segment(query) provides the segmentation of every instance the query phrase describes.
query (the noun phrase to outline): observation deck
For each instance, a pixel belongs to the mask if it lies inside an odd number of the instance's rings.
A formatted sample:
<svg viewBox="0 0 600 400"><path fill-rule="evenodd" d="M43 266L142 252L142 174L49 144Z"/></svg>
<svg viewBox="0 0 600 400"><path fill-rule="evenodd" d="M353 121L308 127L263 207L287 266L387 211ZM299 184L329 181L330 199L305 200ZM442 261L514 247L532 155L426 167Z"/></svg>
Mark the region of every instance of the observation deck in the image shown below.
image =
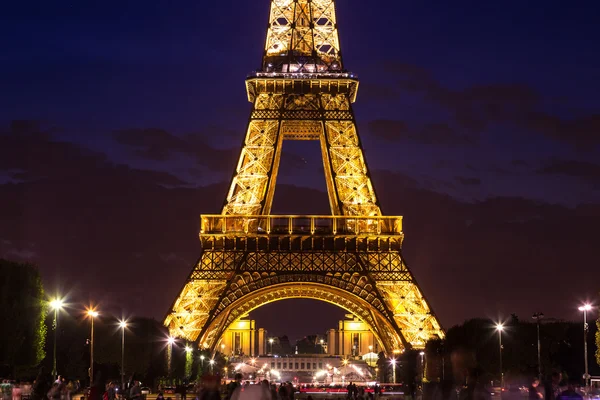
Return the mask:
<svg viewBox="0 0 600 400"><path fill-rule="evenodd" d="M347 93L350 99L351 103L355 103L359 84L358 75L348 72L312 72L255 72L247 76L246 83L246 87L249 101L254 102L255 98L261 94L297 94L301 95L314 94L331 94L333 95Z"/></svg>
<svg viewBox="0 0 600 400"><path fill-rule="evenodd" d="M204 248L217 249L269 251L284 250L294 251L299 250L311 250L382 251L399 250L404 237L401 216L328 216L274 215L240 216L232 215L201 215L200 239Z"/></svg>

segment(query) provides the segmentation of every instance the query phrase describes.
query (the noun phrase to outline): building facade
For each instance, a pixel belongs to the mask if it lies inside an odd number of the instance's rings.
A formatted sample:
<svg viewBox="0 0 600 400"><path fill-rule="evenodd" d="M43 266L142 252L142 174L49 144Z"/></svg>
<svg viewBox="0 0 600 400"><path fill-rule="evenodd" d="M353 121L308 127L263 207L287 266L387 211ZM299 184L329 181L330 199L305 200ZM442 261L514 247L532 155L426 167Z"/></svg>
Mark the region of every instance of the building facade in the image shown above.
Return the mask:
<svg viewBox="0 0 600 400"><path fill-rule="evenodd" d="M320 345L326 355L333 357L343 357L355 359L372 353L376 354L383 350L365 322L349 314L346 320L338 321L338 329L329 329L325 336L316 336L316 345ZM220 349L223 354L239 357L244 356L254 357L279 354L282 347L278 337L268 337L268 332L262 328L256 329L254 320L240 319L233 324L223 335L220 342ZM299 365L310 361L298 361Z"/></svg>

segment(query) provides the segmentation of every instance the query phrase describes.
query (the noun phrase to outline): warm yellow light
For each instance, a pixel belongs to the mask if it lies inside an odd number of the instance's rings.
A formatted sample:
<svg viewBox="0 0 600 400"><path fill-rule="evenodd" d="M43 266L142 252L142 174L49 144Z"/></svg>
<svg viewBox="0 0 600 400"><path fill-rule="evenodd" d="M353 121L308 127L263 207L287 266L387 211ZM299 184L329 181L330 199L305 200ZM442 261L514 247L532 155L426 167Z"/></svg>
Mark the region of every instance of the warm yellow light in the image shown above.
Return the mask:
<svg viewBox="0 0 600 400"><path fill-rule="evenodd" d="M256 359L254 358L251 359L251 363L253 366L256 362Z"/></svg>
<svg viewBox="0 0 600 400"><path fill-rule="evenodd" d="M225 349L225 344L221 344L221 349Z"/></svg>
<svg viewBox="0 0 600 400"><path fill-rule="evenodd" d="M61 310L64 304L63 300L58 298L54 298L56 299L51 300L49 304L53 310Z"/></svg>
<svg viewBox="0 0 600 400"><path fill-rule="evenodd" d="M215 360L213 359L212 358L209 362L211 365L215 363Z"/></svg>
<svg viewBox="0 0 600 400"><path fill-rule="evenodd" d="M204 360L205 358L204 354L203 356L202 354L200 357L201 360Z"/></svg>
<svg viewBox="0 0 600 400"><path fill-rule="evenodd" d="M186 353L190 353L192 350L192 348L188 346L185 346L185 349Z"/></svg>
<svg viewBox="0 0 600 400"><path fill-rule="evenodd" d="M92 309L88 309L87 311L87 315L93 318L97 317L99 314L98 312Z"/></svg>
<svg viewBox="0 0 600 400"><path fill-rule="evenodd" d="M503 324L499 323L496 326L496 330L500 332L503 331L504 327L503 328Z"/></svg>
<svg viewBox="0 0 600 400"><path fill-rule="evenodd" d="M125 321L119 321L119 326L124 329L125 328L127 327L127 322Z"/></svg>
<svg viewBox="0 0 600 400"><path fill-rule="evenodd" d="M272 339L271 337L269 340L269 344L270 342L272 344L274 341L273 337Z"/></svg>

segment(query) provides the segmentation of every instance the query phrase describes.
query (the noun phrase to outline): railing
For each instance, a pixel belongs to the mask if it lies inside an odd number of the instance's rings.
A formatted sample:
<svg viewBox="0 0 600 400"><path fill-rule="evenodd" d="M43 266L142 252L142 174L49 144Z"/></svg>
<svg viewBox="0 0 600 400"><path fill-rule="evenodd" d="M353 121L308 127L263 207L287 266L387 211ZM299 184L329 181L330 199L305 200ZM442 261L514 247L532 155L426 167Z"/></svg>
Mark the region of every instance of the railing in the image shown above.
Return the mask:
<svg viewBox="0 0 600 400"><path fill-rule="evenodd" d="M201 235L241 234L248 235L316 235L320 236L341 235L351 236L366 235L402 235L402 216L371 216L367 217L347 216L315 216L281 215L238 216L234 215L201 215Z"/></svg>
<svg viewBox="0 0 600 400"><path fill-rule="evenodd" d="M318 78L323 79L340 79L345 78L354 79L358 79L358 75L353 73L347 72L333 72L278 72L267 72L258 71L250 73L246 76L249 78L275 78L298 79L314 79Z"/></svg>

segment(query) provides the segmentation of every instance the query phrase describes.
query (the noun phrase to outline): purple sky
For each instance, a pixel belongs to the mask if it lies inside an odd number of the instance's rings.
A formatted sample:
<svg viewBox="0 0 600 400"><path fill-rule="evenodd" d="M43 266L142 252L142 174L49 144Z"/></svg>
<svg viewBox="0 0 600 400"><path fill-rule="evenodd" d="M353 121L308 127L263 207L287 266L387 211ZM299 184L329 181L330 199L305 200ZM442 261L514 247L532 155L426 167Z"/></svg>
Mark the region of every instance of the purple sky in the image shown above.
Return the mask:
<svg viewBox="0 0 600 400"><path fill-rule="evenodd" d="M445 328L472 316L505 316L514 312L525 318L538 309L556 318L577 318L577 302L598 297L600 274L596 253L600 212L600 36L597 26L600 7L595 1L578 2L577 7L559 1L535 2L509 1L498 3L468 1L458 3L339 0L338 19L345 65L362 79L355 110L365 151L385 215L405 215L405 257ZM191 2L134 1L101 3L25 1L6 4L0 14L0 226L1 257L37 262L50 292L58 285L75 299L95 299L107 307L162 319L199 254L198 214L219 212L236 162L250 107L243 88L246 74L260 66L269 1ZM274 204L276 212L327 213L328 209L318 143L286 141ZM294 332L294 337L334 327L344 312L319 303L324 311L313 318L301 317L314 308L312 301L285 301L261 308L253 315L273 333Z"/></svg>

